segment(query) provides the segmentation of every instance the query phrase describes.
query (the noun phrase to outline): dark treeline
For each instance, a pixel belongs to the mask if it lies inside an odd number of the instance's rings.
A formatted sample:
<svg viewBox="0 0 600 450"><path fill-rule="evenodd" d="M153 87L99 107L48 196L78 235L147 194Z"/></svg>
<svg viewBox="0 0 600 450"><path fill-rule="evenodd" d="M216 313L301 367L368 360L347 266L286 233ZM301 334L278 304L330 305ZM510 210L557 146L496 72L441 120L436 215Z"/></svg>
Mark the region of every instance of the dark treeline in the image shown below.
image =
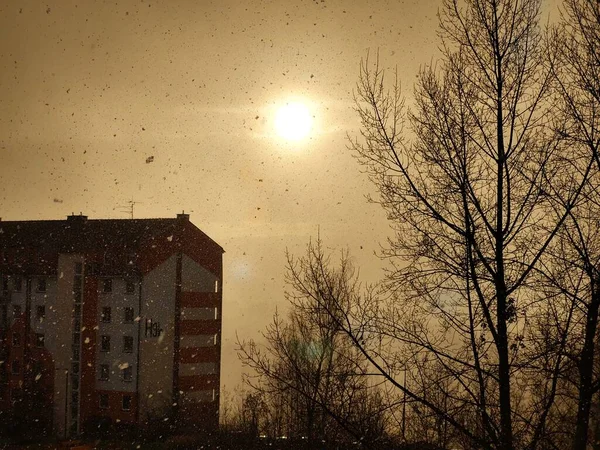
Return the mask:
<svg viewBox="0 0 600 450"><path fill-rule="evenodd" d="M377 57L362 62L354 101L362 123L360 136L351 138L349 147L380 193L374 201L384 208L395 234L384 246L381 256L389 262L386 277L376 286L362 286L347 254L334 262L318 240L310 243L304 256L287 255L289 316L276 315L264 334L266 344L241 340L238 353L254 375L247 380L253 391L245 396L237 414L239 426L252 435L283 436L353 442L369 447L411 444L464 449L573 449L600 448L600 364L597 357L600 296L600 3L595 0L564 0L558 22L545 28L540 25L542 0L444 0L439 12L440 61L421 68L407 107L395 73L390 77Z"/></svg>

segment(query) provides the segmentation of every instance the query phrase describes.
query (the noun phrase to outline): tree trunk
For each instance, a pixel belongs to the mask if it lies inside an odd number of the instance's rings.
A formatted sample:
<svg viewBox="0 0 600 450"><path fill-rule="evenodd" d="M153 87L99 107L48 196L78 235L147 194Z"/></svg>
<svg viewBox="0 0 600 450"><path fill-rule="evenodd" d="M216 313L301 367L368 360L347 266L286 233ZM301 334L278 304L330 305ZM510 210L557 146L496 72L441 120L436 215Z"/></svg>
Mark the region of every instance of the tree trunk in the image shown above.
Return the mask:
<svg viewBox="0 0 600 450"><path fill-rule="evenodd" d="M502 450L513 450L512 433L512 425L510 389L510 368L508 350L508 343L506 309L506 289L501 288L497 290L497 317L498 338L497 347L499 362L499 392L500 414L500 443L499 448Z"/></svg>
<svg viewBox="0 0 600 450"><path fill-rule="evenodd" d="M579 376L580 380L576 429L573 444L573 450L585 450L587 446L590 414L593 393L593 376L594 360L595 340L600 302L600 292L593 282L592 299L587 311L584 345L581 354L579 364Z"/></svg>

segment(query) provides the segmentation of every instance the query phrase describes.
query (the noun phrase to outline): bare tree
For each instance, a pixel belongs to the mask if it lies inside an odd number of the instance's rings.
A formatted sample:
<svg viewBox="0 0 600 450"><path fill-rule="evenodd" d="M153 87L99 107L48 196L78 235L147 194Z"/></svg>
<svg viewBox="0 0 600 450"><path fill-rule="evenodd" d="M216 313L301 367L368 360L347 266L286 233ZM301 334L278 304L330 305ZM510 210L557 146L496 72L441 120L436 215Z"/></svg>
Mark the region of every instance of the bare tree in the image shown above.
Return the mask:
<svg viewBox="0 0 600 450"><path fill-rule="evenodd" d="M550 263L558 266L563 272L551 277L552 284L573 302L575 318L568 357L575 366L578 379L572 384L577 387L578 395L573 442L573 449L585 449L588 443L589 424L592 399L598 388L598 376L594 371L594 356L597 344L597 333L600 303L600 250L597 243L598 237L598 180L592 180L585 191L584 202L569 214L567 225L562 233L559 251L553 252ZM558 128L568 141L575 154L591 154L599 168L600 121L598 116L600 112L600 4L594 0L565 0L560 24L554 30L551 36L552 49L550 64L558 89L557 108L560 112Z"/></svg>
<svg viewBox="0 0 600 450"><path fill-rule="evenodd" d="M397 233L384 253L395 265L388 278L389 298L358 315L350 308L352 320L340 320L342 327L373 366L422 410L429 411L479 447L508 450L517 447L535 448L540 442L556 393L555 384L562 366L560 360L547 361L548 382L541 390L534 363L539 356L522 350L538 338L528 318L539 314L541 298L529 285L530 276L574 209L594 167L593 153L573 148L563 134L554 134L550 104L552 73L544 64L545 52L538 24L540 0L445 0L440 15L442 62L421 70L415 91L415 108L407 114L397 81L389 87L380 64L362 64L356 102L362 122L362 136L350 145L378 188L381 202ZM435 384L428 375L433 367L441 374L447 400L443 406L429 397L431 390L440 389L440 375ZM398 376L407 370L412 377L409 387ZM391 351L379 351L382 340Z"/></svg>
<svg viewBox="0 0 600 450"><path fill-rule="evenodd" d="M386 409L385 403L368 371L366 361L345 332L341 330L339 322L350 315L348 309L351 305L360 303L361 289L347 255L343 255L339 267L332 267L318 240L317 245L309 244L306 256L297 259L288 255L288 272L287 283L290 288L286 296L292 307L286 321L276 314L272 323L263 334L267 344L263 347L254 341L239 342L239 357L257 376L248 378L248 382L254 389L262 391L279 404L289 403L288 416L288 434L315 439L349 436L366 444L374 445L384 437Z"/></svg>

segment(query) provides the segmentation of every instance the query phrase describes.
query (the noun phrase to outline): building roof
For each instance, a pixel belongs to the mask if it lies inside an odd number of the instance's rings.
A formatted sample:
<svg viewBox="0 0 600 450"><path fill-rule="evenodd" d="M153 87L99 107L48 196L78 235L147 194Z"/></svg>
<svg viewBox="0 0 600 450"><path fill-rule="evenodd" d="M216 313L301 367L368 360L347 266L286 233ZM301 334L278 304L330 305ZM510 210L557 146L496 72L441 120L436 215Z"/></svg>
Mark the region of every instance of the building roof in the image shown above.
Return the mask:
<svg viewBox="0 0 600 450"><path fill-rule="evenodd" d="M71 215L65 220L6 221L0 220L0 250L3 254L0 265L13 265L18 262L19 267L35 265L47 265L45 260L54 261L59 254L70 253L94 254L102 257L105 264L112 259L125 260L125 256L149 251L150 247L155 248L157 242L165 240L186 250L186 244L193 240L193 245L202 247L201 253L224 253L223 248L190 222L188 214L178 214L176 218L136 219L89 219L83 215ZM35 269L30 266L28 272Z"/></svg>

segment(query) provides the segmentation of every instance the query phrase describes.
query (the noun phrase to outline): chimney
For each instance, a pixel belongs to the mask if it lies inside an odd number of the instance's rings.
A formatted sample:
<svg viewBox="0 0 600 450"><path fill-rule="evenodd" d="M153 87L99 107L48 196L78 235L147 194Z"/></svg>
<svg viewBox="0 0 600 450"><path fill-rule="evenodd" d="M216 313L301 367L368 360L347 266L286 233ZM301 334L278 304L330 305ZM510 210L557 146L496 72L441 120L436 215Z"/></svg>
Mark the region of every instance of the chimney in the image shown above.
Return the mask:
<svg viewBox="0 0 600 450"><path fill-rule="evenodd" d="M79 224L83 224L87 221L88 217L84 215L83 216L81 211L79 215L74 215L72 212L72 215L67 216L67 221L68 223Z"/></svg>
<svg viewBox="0 0 600 450"><path fill-rule="evenodd" d="M185 213L183 210L181 214L177 214L177 219L183 221L189 221L189 214L185 214Z"/></svg>

